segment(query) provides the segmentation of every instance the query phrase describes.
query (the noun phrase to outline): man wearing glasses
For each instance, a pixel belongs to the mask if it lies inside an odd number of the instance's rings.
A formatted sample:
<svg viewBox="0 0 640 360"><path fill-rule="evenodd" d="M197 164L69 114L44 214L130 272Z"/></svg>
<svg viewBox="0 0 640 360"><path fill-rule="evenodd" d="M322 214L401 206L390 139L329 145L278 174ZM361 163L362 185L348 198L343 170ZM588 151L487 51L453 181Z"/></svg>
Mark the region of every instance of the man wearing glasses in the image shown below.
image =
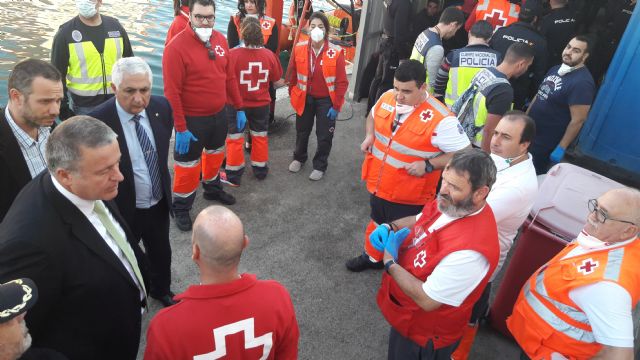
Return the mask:
<svg viewBox="0 0 640 360"><path fill-rule="evenodd" d="M223 191L219 175L219 171L225 155L225 143L228 126L224 109L228 98L236 110L241 110L242 101L232 66L230 64L227 42L223 35L213 29L215 18L215 5L213 0L195 0L190 3L190 26L174 37L165 48L163 59L164 92L174 111L174 125L176 133L174 159L173 209L177 227L184 232L192 229L192 222L189 212L194 201L199 180L202 179L205 199L218 201L226 205L235 204L235 197ZM239 129L243 128L247 118L243 111L237 111L237 124Z"/></svg>
<svg viewBox="0 0 640 360"><path fill-rule="evenodd" d="M533 274L520 293L507 324L509 329L527 356L532 359L584 359L588 358L609 359L633 359L634 340L632 314L640 296L640 272L637 267L640 262L640 243L638 236L640 229L640 191L629 188L621 188L608 191L597 199L589 200L588 204L590 212L583 230L574 241Z"/></svg>

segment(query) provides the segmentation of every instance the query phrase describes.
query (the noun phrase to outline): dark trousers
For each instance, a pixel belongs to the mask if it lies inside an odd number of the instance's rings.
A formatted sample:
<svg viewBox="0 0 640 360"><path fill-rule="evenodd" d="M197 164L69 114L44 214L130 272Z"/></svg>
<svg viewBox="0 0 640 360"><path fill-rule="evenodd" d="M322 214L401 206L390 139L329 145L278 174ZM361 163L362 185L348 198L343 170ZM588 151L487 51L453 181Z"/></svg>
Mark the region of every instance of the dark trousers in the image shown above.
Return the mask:
<svg viewBox="0 0 640 360"><path fill-rule="evenodd" d="M459 341L446 347L435 350L433 343L430 339L424 347L420 346L409 339L402 336L392 327L391 328L389 337L388 360L450 360L452 354L458 346Z"/></svg>
<svg viewBox="0 0 640 360"><path fill-rule="evenodd" d="M132 228L135 238L139 241L142 239L147 257L149 261L151 276L150 296L159 297L169 293L171 281L171 249L169 239L169 209L166 200L162 199L155 205L147 209L141 209L137 208L135 212L135 219Z"/></svg>
<svg viewBox="0 0 640 360"><path fill-rule="evenodd" d="M400 57L396 50L393 47L393 42L389 39L384 39L380 46L380 55L376 72L371 84L368 96L367 113L370 111L382 94L393 87L393 82L395 71L399 64Z"/></svg>
<svg viewBox="0 0 640 360"><path fill-rule="evenodd" d="M489 308L489 301L491 293L492 283L488 282L483 292L479 298L474 305L469 323L472 324L477 324L480 320L486 316Z"/></svg>
<svg viewBox="0 0 640 360"><path fill-rule="evenodd" d="M406 217L416 215L421 212L424 206L422 205L409 205L396 203L385 200L371 194L370 197L371 219L378 224L387 223Z"/></svg>
<svg viewBox="0 0 640 360"><path fill-rule="evenodd" d="M332 141L336 124L336 120L330 120L327 116L328 111L332 108L332 103L329 97L323 98L314 98L307 95L304 112L301 116L296 115L296 142L294 154L294 159L303 163L307 160L308 156L307 151L309 137L313 129L315 118L317 143L317 149L313 161L313 169L325 172L328 165L328 159L332 145Z"/></svg>
<svg viewBox="0 0 640 360"><path fill-rule="evenodd" d="M530 145L529 151L532 155L533 159L532 159L537 175L546 174L551 164L549 157L552 152L553 152L554 148L550 148L535 142Z"/></svg>
<svg viewBox="0 0 640 360"><path fill-rule="evenodd" d="M203 149L206 151L213 151L217 149L222 149L222 155L217 166L220 166L224 158L224 148L227 135L227 112L224 107L220 112L210 116L199 116L201 117L189 116L185 116L187 128L198 140L190 143L189 150L186 154L179 154L174 150L174 160L178 162L190 162L200 159L203 155ZM197 192L195 192L187 197L182 197L174 196L173 201L173 207L174 211L187 211L191 209ZM218 175L211 181L202 181L203 188L206 193L216 193L223 190L222 185Z"/></svg>

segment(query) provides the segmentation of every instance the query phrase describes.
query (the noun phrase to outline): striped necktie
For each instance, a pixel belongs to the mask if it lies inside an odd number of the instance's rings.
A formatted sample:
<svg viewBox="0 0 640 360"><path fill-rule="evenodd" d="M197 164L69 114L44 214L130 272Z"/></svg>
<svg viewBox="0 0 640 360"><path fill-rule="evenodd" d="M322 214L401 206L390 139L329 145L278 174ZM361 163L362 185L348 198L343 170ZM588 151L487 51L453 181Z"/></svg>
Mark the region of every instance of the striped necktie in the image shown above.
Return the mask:
<svg viewBox="0 0 640 360"><path fill-rule="evenodd" d="M100 221L106 229L108 233L114 240L122 252L129 263L138 281L139 285L146 296L146 290L142 276L133 249L122 232L118 231L116 226L109 216L107 208L101 200L97 200L94 204L94 212L98 217Z"/></svg>
<svg viewBox="0 0 640 360"><path fill-rule="evenodd" d="M147 165L150 178L151 178L152 188L152 192L154 199L159 200L162 198L162 189L160 172L157 152L153 146L145 130L140 123L141 116L137 114L130 119L135 123L136 134L143 152L145 161Z"/></svg>

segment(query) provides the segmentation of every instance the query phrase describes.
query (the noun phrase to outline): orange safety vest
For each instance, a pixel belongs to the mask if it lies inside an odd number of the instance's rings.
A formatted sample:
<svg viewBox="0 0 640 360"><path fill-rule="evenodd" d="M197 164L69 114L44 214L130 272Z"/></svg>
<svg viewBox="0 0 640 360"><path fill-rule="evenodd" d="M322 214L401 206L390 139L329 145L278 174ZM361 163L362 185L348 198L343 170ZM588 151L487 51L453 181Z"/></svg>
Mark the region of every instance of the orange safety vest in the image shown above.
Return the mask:
<svg viewBox="0 0 640 360"><path fill-rule="evenodd" d="M262 30L264 44L266 45L272 33L274 27L276 23L275 19L268 16L264 15L259 21L261 25L261 32ZM237 14L232 17L232 18L236 28L238 34L238 38L242 40L241 27L241 23L240 16Z"/></svg>
<svg viewBox="0 0 640 360"><path fill-rule="evenodd" d="M475 17L476 21L485 20L492 24L495 29L506 26L518 21L518 18L520 10L520 6L512 3L507 0L480 0L476 6Z"/></svg>
<svg viewBox="0 0 640 360"><path fill-rule="evenodd" d="M305 107L309 76L309 40L300 42L295 46L293 55L295 60L297 72L297 80L296 85L291 89L290 100L292 106L298 115L302 115ZM343 51L341 47L326 41L328 45L323 52L321 61L322 71L330 96L334 108L339 108L342 104L339 103L336 95L335 87L337 60Z"/></svg>
<svg viewBox="0 0 640 360"><path fill-rule="evenodd" d="M429 95L425 101L417 107L399 127L394 135L391 128L395 118L395 96L392 89L382 95L374 107L374 142L371 153L367 153L362 168L362 179L366 181L367 190L378 197L396 203L416 205L423 205L434 198L441 171L435 170L420 177L409 175L403 167L417 161L423 161L439 156L443 152L431 143L432 136L441 120L453 115L441 102Z"/></svg>
<svg viewBox="0 0 640 360"><path fill-rule="evenodd" d="M557 352L570 359L589 359L598 353L602 347L595 338L587 316L569 297L570 290L603 281L614 282L627 290L632 298L632 308L636 306L640 295L640 274L637 270L637 266L640 262L640 241L636 240L626 245L609 248L561 259L579 244L575 243L570 244L546 264L536 271L523 287L514 306L513 313L507 320L507 326L521 347L532 360L550 359L552 353Z"/></svg>

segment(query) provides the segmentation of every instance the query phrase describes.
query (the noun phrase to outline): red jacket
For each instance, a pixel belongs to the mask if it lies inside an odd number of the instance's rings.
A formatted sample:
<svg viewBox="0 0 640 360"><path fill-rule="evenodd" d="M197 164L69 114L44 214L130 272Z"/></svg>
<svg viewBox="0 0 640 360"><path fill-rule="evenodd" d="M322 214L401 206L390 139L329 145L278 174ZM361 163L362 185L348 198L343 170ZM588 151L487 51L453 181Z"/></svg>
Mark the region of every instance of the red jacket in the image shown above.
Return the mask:
<svg viewBox="0 0 640 360"><path fill-rule="evenodd" d="M386 319L394 329L420 346L425 346L429 339L433 341L435 350L448 346L462 337L463 331L470 318L473 306L482 293L498 262L499 254L499 244L496 223L492 210L487 204L478 214L457 219L429 234L428 229L441 215L437 207L437 200L433 200L423 208L422 215L399 250L398 264L421 281L425 281L444 257L454 252L462 250L473 250L482 254L490 264L489 270L480 283L458 307L443 304L435 310L427 312L422 309L407 295L402 290L390 275L383 274L381 287L377 296L377 303ZM412 245L417 230L427 235L413 247ZM471 272L476 269L467 269Z"/></svg>
<svg viewBox="0 0 640 360"><path fill-rule="evenodd" d="M244 108L258 107L268 105L271 101L269 91L269 83L274 82L280 79L282 75L282 69L280 63L274 54L269 50L263 47L259 48L253 48L239 47L231 50L231 58L235 68L235 74L238 82Z"/></svg>
<svg viewBox="0 0 640 360"><path fill-rule="evenodd" d="M176 131L181 132L186 130L185 116L209 116L220 112L228 101L237 109L242 108L242 100L240 96L233 66L231 64L229 51L225 37L215 29L210 39L212 50L215 54L215 59L210 59L207 49L190 27L186 27L165 48L162 62L165 97L169 100L174 112L174 124Z"/></svg>
<svg viewBox="0 0 640 360"><path fill-rule="evenodd" d="M289 294L283 286L275 281L258 281L253 274L242 274L241 278L230 283L217 285L192 285L183 293L176 297L181 301L173 306L160 310L151 321L147 334L147 344L144 356L144 360L162 360L193 359L196 355L210 354L213 359L258 359L265 353L269 355L265 359L291 360L297 359L299 332L294 310ZM252 344L246 343L245 338L252 340Z"/></svg>
<svg viewBox="0 0 640 360"><path fill-rule="evenodd" d="M179 33L187 27L189 26L189 6L182 6L180 9L180 13L174 19L167 33L166 41L165 42L165 46Z"/></svg>

